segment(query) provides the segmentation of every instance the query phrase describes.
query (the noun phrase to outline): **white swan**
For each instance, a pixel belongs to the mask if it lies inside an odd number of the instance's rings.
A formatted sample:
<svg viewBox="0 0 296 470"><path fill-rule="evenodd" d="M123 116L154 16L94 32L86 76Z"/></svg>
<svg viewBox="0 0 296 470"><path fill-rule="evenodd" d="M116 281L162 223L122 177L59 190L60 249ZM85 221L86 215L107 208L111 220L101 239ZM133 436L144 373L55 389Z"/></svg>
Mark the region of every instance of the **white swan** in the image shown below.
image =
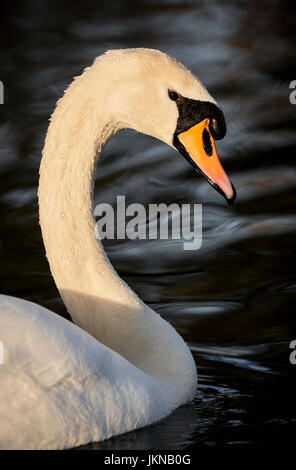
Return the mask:
<svg viewBox="0 0 296 470"><path fill-rule="evenodd" d="M213 138L224 137L225 125L222 113L204 87L187 69L164 53L147 49L128 49L108 52L101 56L73 82L57 105L48 130L41 163L39 191L40 222L50 268L61 295L76 325L34 303L7 296L0 296L0 338L4 353L3 362L0 366L0 447L6 449L57 449L74 447L92 441L99 441L158 421L180 405L194 398L197 378L196 368L188 347L172 327L138 298L116 273L94 236L92 208L92 182L97 156L108 139L121 128L131 128L155 137L180 150L229 201L235 198L234 190L218 161Z"/></svg>

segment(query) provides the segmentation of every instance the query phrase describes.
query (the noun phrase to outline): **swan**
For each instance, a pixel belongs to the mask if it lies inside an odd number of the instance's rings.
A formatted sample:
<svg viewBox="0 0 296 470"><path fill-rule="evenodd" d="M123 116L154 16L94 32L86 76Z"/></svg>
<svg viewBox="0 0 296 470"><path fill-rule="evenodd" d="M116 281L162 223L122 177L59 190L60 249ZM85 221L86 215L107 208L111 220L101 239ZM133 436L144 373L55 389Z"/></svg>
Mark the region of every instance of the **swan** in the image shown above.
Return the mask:
<svg viewBox="0 0 296 470"><path fill-rule="evenodd" d="M231 203L235 197L235 190L218 160L214 140L224 137L226 129L223 114L215 101L197 78L181 64L166 54L157 50L140 48L108 51L99 57L75 79L58 102L50 121L41 160L38 196L41 229L49 265L57 287L74 323L34 303L5 295L0 296L0 340L3 346L3 359L0 369L0 449L63 449L109 438L159 421L179 406L193 399L197 383L196 366L188 347L173 327L139 299L112 267L99 241L95 238L92 199L94 171L98 157L107 140L122 128L131 128L159 139L178 151Z"/></svg>

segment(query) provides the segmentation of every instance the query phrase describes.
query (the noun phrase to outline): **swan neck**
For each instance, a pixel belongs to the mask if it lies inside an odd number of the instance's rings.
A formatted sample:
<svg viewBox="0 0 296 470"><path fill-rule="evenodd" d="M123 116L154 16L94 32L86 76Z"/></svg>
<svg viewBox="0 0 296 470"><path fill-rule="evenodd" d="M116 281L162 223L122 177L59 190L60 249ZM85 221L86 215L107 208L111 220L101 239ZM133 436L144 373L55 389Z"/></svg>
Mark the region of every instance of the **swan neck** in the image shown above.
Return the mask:
<svg viewBox="0 0 296 470"><path fill-rule="evenodd" d="M93 182L96 163L99 155L108 139L123 126L108 113L108 100L111 96L112 84L108 74L110 88L104 88L96 103L93 99L94 87L98 88L98 78L96 73L96 81L90 69L74 81L58 104L52 117L46 138L40 170L39 201L40 223L47 256L56 285L74 322L94 336L102 343L123 356L134 365L150 375L168 384L172 390L178 390L179 401L183 402L192 398L196 383L196 369L191 355L183 340L174 329L157 314L141 301L123 280L118 275L108 260L100 241L96 239L94 231L93 202ZM176 374L176 366L181 372Z"/></svg>
<svg viewBox="0 0 296 470"><path fill-rule="evenodd" d="M79 87L71 87L59 103L52 117L45 143L40 171L39 194L40 224L50 267L57 286L75 322L87 329L92 329L81 309L71 298L73 292L79 292L82 298L99 297L111 301L116 297L122 303L133 304L136 297L115 272L106 255L100 241L96 239L94 231L93 202L93 188L96 163L105 144L120 126L93 106L85 93L79 93ZM79 102L75 98L79 94Z"/></svg>

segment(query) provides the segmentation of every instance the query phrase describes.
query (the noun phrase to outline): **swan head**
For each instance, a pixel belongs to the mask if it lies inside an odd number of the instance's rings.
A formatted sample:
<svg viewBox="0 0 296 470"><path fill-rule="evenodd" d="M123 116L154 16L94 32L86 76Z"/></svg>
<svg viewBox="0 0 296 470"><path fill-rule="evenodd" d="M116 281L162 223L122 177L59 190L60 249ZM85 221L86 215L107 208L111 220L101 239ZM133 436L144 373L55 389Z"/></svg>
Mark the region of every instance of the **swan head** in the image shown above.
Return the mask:
<svg viewBox="0 0 296 470"><path fill-rule="evenodd" d="M109 51L95 61L95 65L105 65L107 61L112 69L112 80L110 93L113 118L118 121L119 127L131 128L159 139L178 150L209 183L220 193L224 196L230 205L235 199L236 195L235 189L225 172L218 158L215 141L224 137L226 132L226 126L223 113L215 101L198 79L184 66L166 54L157 50L139 48Z"/></svg>

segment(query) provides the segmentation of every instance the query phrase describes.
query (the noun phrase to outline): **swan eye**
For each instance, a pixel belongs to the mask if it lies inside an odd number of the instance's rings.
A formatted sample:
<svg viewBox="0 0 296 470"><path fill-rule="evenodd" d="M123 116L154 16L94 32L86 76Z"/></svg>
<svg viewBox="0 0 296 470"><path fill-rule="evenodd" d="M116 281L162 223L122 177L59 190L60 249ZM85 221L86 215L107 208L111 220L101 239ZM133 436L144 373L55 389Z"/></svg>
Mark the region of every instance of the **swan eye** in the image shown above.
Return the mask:
<svg viewBox="0 0 296 470"><path fill-rule="evenodd" d="M174 101L176 101L180 96L177 92L170 90L169 89L168 94L170 99Z"/></svg>

